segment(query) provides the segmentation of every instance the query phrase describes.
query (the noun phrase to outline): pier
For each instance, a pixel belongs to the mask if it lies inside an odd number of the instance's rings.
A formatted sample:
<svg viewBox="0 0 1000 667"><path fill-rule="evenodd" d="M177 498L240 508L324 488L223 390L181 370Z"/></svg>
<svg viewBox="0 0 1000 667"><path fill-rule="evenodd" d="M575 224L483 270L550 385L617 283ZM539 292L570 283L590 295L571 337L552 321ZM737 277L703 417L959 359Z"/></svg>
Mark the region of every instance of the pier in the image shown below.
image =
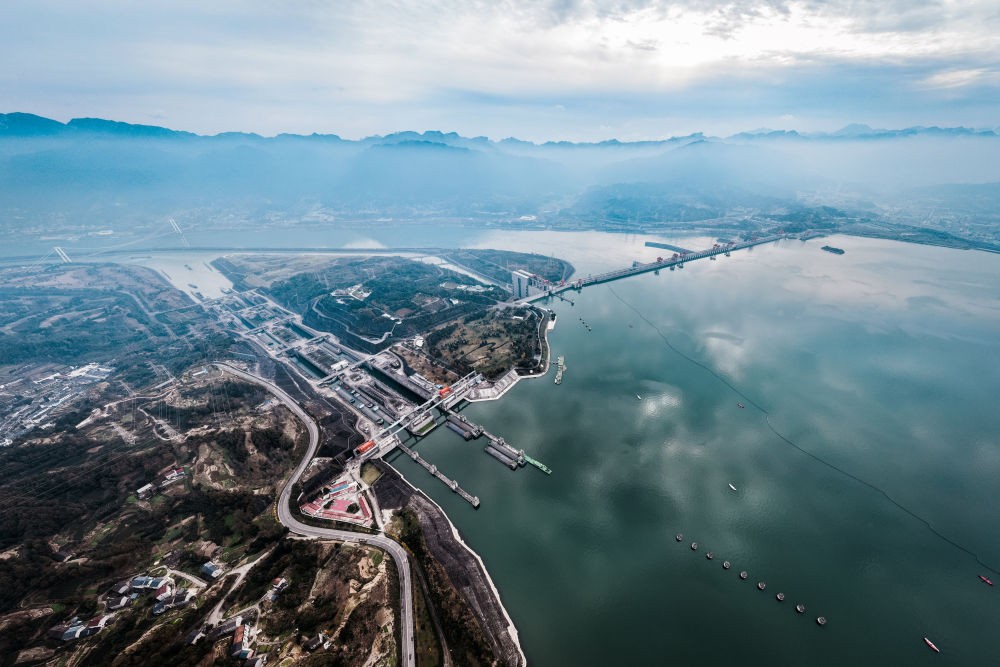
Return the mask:
<svg viewBox="0 0 1000 667"><path fill-rule="evenodd" d="M439 471L436 465L431 464L420 456L417 452L409 448L401 443L397 443L397 447L407 454L410 458L423 467L431 474L447 485L452 491L456 493L471 504L474 508L478 508L480 504L478 497L473 496L460 487L456 481L452 480Z"/></svg>
<svg viewBox="0 0 1000 667"><path fill-rule="evenodd" d="M439 404L437 408L447 415L444 423L453 431L468 441L484 437L488 440L488 444L483 448L485 452L512 470L530 464L547 474L553 472L547 466L525 454L524 449L516 449L505 441L502 437L494 435L478 424L473 423L465 417L452 411L443 404ZM559 357L561 363L563 358ZM404 448L404 451L411 451Z"/></svg>
<svg viewBox="0 0 1000 667"><path fill-rule="evenodd" d="M564 372L566 368L564 355L557 358L557 372L554 381L555 385L560 385L562 381L562 377Z"/></svg>

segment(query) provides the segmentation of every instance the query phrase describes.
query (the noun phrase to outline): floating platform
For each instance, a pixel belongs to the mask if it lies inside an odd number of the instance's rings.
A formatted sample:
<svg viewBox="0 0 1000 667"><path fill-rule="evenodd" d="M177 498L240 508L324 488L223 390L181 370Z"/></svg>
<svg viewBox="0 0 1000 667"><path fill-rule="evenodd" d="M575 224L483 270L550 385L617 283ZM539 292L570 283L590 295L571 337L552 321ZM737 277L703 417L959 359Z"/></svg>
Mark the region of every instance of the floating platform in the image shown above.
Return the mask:
<svg viewBox="0 0 1000 667"><path fill-rule="evenodd" d="M510 458L500 451L491 445L487 445L484 449L486 453L494 457L512 470L516 470L518 466L516 461Z"/></svg>
<svg viewBox="0 0 1000 667"><path fill-rule="evenodd" d="M514 449L501 437L490 439L490 446L497 450L520 466L525 466L526 460L523 451Z"/></svg>
<svg viewBox="0 0 1000 667"><path fill-rule="evenodd" d="M483 432L483 428L466 420L466 419L454 414L450 414L446 417L447 426L467 440L471 440L479 437Z"/></svg>
<svg viewBox="0 0 1000 667"><path fill-rule="evenodd" d="M450 429L461 436L467 441L471 440L474 436L468 431L453 423L449 421L446 425Z"/></svg>

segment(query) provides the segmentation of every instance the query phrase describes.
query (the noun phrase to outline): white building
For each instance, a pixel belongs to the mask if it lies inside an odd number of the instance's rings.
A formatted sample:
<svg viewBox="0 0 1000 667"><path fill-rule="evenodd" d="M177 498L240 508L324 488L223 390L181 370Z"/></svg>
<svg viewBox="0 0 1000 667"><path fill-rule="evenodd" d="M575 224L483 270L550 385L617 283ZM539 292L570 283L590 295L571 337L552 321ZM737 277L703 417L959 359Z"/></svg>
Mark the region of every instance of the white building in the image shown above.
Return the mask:
<svg viewBox="0 0 1000 667"><path fill-rule="evenodd" d="M520 299L529 296L529 288L532 277L530 274L523 270L512 271L512 280L513 294L516 299Z"/></svg>

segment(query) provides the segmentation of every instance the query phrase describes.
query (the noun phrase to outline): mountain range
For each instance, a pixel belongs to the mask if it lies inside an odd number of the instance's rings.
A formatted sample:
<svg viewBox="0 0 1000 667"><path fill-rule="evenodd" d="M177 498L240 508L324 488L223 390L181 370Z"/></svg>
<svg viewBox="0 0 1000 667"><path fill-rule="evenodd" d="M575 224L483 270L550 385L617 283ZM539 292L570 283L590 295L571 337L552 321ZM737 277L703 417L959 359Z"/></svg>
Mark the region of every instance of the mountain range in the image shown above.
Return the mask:
<svg viewBox="0 0 1000 667"><path fill-rule="evenodd" d="M552 142L536 143L510 138L497 141L440 131L402 132L350 141L333 134L260 136L236 131L207 136L160 127L81 117L64 123L29 113L0 114L0 234L17 234L21 228L108 226L126 230L171 217L204 227L342 220L368 224L382 220L514 225L582 229L663 229L683 224L720 227L761 228L774 221L842 224L848 219L923 226L1000 240L1000 142L994 130L928 127L885 130L853 123L833 133L803 133L762 129L719 138L698 133L655 141Z"/></svg>
<svg viewBox="0 0 1000 667"><path fill-rule="evenodd" d="M511 137L495 142L483 136L468 138L453 132L429 131L422 132L406 131L382 135L375 135L358 140L345 140L335 134L279 134L273 137L264 137L255 133L227 132L214 135L204 135L152 125L134 124L97 118L75 118L66 123L28 113L15 112L0 114L0 137L31 137L63 135L142 138L274 140L281 141L305 140L367 144L400 143L408 141L424 141L454 145L471 145L481 147L496 143L508 147L595 147L616 148L625 146L639 148L659 147L694 141L799 139L797 140L836 140L885 139L921 136L946 137L972 136L981 137L1000 137L995 129L976 129L960 126L956 127L916 126L900 129L876 129L864 124L853 123L833 132L804 132L763 128L726 137L711 137L698 133L660 140L638 141L622 141L611 139L599 142L548 141L540 144Z"/></svg>

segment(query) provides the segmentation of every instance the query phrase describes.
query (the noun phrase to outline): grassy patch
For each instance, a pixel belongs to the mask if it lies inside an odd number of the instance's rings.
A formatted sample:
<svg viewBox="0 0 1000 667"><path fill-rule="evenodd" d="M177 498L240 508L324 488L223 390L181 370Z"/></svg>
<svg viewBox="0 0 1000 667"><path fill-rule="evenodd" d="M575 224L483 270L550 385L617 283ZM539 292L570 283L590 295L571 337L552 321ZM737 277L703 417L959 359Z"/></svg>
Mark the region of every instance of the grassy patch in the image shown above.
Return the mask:
<svg viewBox="0 0 1000 667"><path fill-rule="evenodd" d="M442 665L441 646L429 613L422 586L418 585L416 581L416 573L414 573L414 593L415 631L414 635L417 665L421 667L428 665Z"/></svg>
<svg viewBox="0 0 1000 667"><path fill-rule="evenodd" d="M363 482L369 486L375 482L382 474L376 465L370 462L365 462L361 468L361 477Z"/></svg>

